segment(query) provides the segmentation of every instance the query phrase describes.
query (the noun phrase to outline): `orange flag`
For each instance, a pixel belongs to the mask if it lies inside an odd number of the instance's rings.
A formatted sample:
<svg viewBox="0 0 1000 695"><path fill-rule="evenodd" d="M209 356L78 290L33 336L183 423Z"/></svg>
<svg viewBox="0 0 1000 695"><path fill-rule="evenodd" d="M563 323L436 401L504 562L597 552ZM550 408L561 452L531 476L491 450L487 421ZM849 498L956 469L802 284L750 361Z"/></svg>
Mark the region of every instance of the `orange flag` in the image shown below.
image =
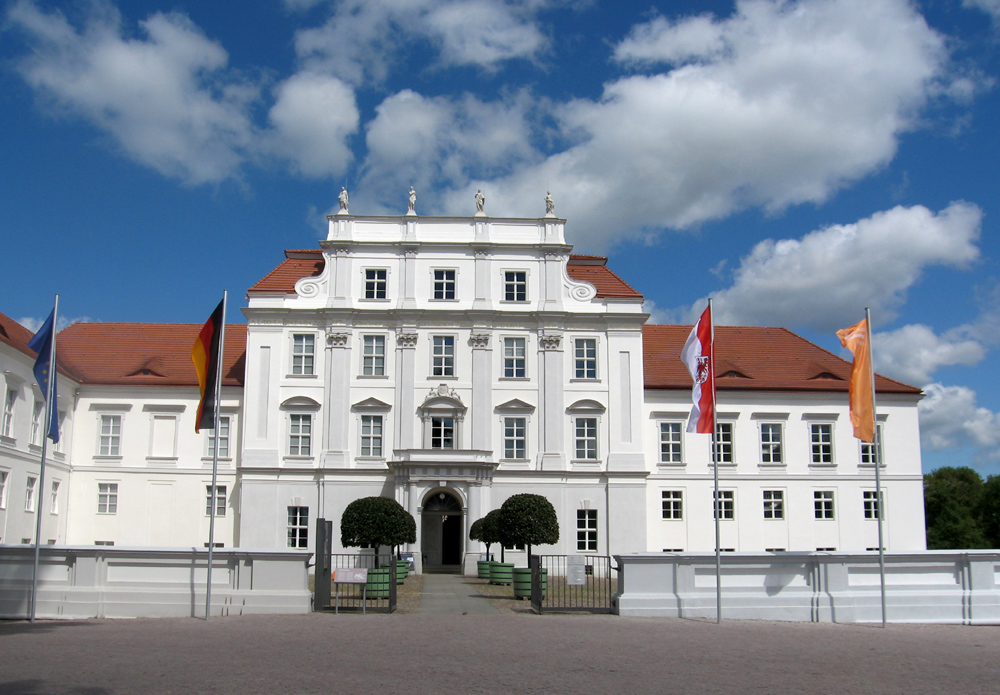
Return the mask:
<svg viewBox="0 0 1000 695"><path fill-rule="evenodd" d="M850 417L856 438L869 443L874 443L875 425L874 402L872 388L872 369L869 346L869 329L866 318L854 326L840 330L837 334L842 344L850 350L854 357L849 388L849 397Z"/></svg>

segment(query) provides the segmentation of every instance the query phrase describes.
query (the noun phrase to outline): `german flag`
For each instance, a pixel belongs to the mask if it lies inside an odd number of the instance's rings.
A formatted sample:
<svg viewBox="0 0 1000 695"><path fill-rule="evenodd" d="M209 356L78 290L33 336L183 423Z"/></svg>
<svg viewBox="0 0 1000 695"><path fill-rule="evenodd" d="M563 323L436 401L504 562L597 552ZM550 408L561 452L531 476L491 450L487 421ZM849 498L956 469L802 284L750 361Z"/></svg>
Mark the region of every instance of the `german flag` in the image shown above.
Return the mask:
<svg viewBox="0 0 1000 695"><path fill-rule="evenodd" d="M197 373L201 394L195 427L196 434L203 428L214 430L219 388L219 365L222 357L221 348L225 299L223 299L200 331L192 350L192 359Z"/></svg>

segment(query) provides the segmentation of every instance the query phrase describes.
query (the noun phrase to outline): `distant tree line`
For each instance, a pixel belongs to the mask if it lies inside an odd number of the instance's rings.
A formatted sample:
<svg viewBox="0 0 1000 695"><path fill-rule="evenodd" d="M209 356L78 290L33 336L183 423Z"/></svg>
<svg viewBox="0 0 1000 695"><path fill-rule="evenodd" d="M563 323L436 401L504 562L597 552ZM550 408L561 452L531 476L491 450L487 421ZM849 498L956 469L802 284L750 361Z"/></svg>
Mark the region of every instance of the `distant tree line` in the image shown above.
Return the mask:
<svg viewBox="0 0 1000 695"><path fill-rule="evenodd" d="M966 467L944 467L924 476L924 498L928 549L991 549L1000 548L1000 475L991 475L985 481L976 470Z"/></svg>

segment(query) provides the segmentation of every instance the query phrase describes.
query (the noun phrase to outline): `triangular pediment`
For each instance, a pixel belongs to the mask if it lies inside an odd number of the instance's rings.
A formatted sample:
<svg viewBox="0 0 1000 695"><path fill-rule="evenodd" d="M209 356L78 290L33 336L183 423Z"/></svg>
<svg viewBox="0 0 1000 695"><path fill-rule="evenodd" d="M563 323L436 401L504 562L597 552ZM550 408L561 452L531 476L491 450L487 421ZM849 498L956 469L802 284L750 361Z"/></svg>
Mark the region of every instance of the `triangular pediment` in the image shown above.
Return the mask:
<svg viewBox="0 0 1000 695"><path fill-rule="evenodd" d="M533 412L536 407L517 398L508 401L495 407L495 411L512 411Z"/></svg>
<svg viewBox="0 0 1000 695"><path fill-rule="evenodd" d="M352 411L387 411L391 409L391 405L380 400L374 397L370 397L357 403L352 406Z"/></svg>

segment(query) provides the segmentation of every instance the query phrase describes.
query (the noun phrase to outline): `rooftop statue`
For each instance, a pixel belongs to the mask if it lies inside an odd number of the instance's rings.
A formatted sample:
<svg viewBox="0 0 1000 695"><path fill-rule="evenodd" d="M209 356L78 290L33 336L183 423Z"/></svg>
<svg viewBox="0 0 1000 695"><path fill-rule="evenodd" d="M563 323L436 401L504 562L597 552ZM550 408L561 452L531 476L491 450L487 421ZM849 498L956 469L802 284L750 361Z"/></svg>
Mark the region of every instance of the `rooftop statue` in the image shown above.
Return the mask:
<svg viewBox="0 0 1000 695"><path fill-rule="evenodd" d="M345 187L343 187L338 197L341 212L347 213L349 200L348 194Z"/></svg>
<svg viewBox="0 0 1000 695"><path fill-rule="evenodd" d="M476 207L476 214L479 215L485 214L484 209L485 201L485 197L480 188L475 195Z"/></svg>
<svg viewBox="0 0 1000 695"><path fill-rule="evenodd" d="M410 186L409 191L408 203L407 214L415 214L416 193L413 186Z"/></svg>

